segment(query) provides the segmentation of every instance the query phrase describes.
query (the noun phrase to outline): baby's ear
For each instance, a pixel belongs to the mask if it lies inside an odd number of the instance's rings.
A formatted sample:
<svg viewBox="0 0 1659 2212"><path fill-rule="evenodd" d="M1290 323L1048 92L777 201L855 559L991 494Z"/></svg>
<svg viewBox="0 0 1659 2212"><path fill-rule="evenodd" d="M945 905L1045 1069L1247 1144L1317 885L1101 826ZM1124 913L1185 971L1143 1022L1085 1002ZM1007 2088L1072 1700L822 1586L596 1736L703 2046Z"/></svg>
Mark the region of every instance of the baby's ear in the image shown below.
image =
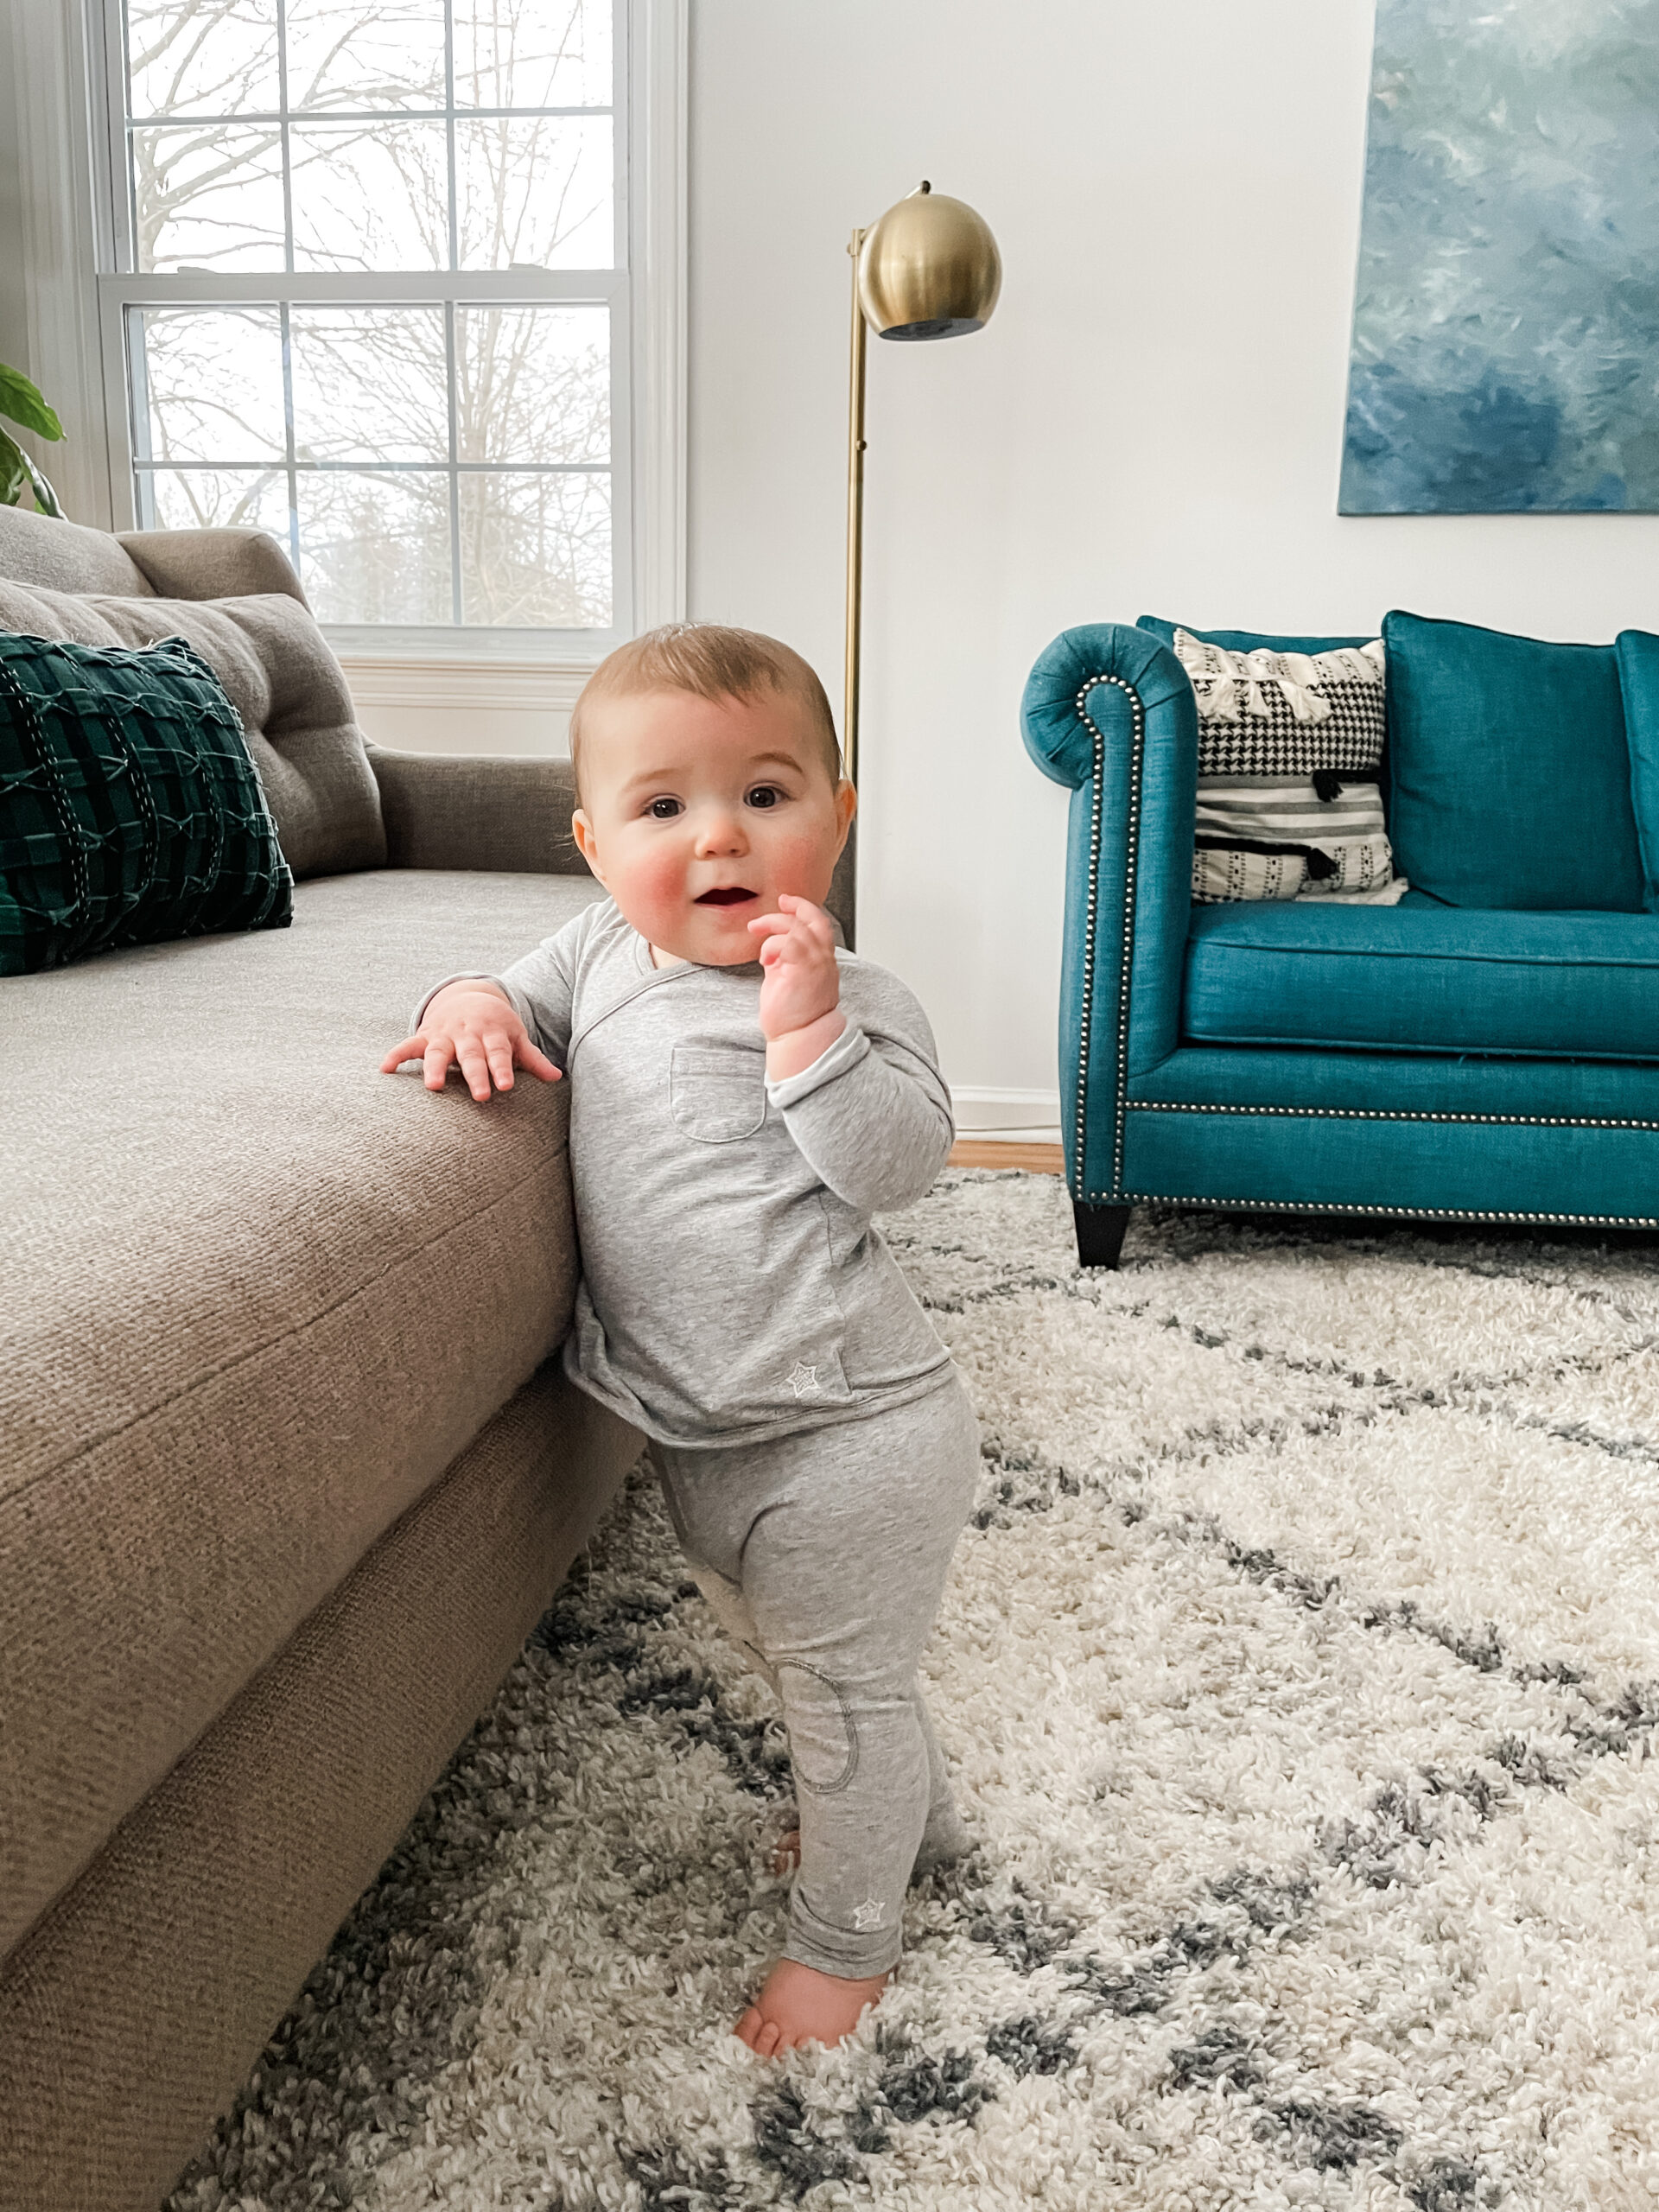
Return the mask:
<svg viewBox="0 0 1659 2212"><path fill-rule="evenodd" d="M572 833L575 842L591 872L602 884L605 880L600 862L597 840L590 819L580 807L573 814L571 820Z"/></svg>

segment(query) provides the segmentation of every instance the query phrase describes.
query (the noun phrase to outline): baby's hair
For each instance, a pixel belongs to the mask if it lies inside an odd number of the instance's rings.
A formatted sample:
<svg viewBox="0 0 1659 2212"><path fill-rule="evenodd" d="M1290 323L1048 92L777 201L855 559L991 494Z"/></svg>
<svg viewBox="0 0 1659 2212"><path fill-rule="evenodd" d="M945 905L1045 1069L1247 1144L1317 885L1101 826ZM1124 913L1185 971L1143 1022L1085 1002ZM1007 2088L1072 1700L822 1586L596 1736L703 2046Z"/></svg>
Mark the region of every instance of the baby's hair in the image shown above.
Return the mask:
<svg viewBox="0 0 1659 2212"><path fill-rule="evenodd" d="M747 701L763 690L777 690L803 705L814 728L832 784L841 777L841 756L830 703L821 682L810 665L790 646L761 633L709 622L678 622L664 625L620 645L601 662L583 688L572 714L569 737L571 759L579 787L584 717L602 700L659 690L679 690L712 702L728 697Z"/></svg>

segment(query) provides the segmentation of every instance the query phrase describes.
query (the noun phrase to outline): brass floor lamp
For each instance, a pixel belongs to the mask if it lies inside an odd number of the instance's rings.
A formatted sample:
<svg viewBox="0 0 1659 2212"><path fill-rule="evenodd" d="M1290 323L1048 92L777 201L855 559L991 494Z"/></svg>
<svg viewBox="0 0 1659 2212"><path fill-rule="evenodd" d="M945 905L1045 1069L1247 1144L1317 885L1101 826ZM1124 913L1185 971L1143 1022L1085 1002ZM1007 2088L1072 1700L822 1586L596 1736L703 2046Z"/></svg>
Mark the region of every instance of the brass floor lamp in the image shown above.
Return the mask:
<svg viewBox="0 0 1659 2212"><path fill-rule="evenodd" d="M873 226L854 230L848 250L854 260L849 382L847 593L842 747L845 774L856 785L859 771L860 677L867 325L885 340L925 341L977 332L991 316L1000 292L1002 267L995 238L982 218L963 201L934 192L925 180L915 192L887 210ZM855 830L837 873L836 905L851 944L855 928Z"/></svg>

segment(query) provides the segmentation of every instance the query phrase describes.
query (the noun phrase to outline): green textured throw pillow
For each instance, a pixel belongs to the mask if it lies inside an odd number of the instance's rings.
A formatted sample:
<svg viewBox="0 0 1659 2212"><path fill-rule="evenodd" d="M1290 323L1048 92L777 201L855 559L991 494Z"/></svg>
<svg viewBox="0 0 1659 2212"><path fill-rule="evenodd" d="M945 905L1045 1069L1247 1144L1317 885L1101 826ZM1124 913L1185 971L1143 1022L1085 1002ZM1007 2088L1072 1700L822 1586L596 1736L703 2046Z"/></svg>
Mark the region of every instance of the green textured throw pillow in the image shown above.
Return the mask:
<svg viewBox="0 0 1659 2212"><path fill-rule="evenodd" d="M71 641L0 633L0 976L50 968L115 947L219 932L286 926L292 918L292 880L235 711L212 669L181 639L139 650L89 646Z"/></svg>

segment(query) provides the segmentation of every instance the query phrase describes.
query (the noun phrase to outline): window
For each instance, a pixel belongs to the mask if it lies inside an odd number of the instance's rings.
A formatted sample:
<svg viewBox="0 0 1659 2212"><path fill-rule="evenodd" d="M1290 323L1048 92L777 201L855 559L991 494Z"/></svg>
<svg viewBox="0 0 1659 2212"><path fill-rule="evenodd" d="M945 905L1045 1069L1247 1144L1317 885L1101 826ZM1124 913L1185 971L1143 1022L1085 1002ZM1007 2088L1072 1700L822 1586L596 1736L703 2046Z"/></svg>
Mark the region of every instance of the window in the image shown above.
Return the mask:
<svg viewBox="0 0 1659 2212"><path fill-rule="evenodd" d="M109 90L108 234L99 302L111 404L128 433L132 512L139 528L236 523L266 527L287 543L317 614L346 650L447 639L448 648L594 653L638 626L632 268L642 231L629 220L631 170L644 167L639 135L629 130L629 34L649 10L602 0L96 0Z"/></svg>

